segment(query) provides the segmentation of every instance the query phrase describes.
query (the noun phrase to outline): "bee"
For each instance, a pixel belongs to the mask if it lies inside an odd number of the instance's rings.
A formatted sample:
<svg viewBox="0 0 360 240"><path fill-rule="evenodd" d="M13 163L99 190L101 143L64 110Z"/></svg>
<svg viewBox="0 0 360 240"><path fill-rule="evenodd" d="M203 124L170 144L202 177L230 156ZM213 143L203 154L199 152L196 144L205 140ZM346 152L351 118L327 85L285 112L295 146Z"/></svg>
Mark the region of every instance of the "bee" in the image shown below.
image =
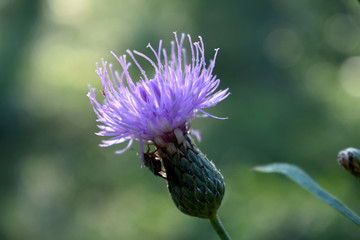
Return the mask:
<svg viewBox="0 0 360 240"><path fill-rule="evenodd" d="M104 90L101 90L102 95L105 97L106 97L106 95Z"/></svg>
<svg viewBox="0 0 360 240"><path fill-rule="evenodd" d="M145 154L144 152L144 164L154 175L159 176L165 179L167 179L167 176L165 170L162 165L162 162L155 153L156 152L149 152L149 148L148 150Z"/></svg>

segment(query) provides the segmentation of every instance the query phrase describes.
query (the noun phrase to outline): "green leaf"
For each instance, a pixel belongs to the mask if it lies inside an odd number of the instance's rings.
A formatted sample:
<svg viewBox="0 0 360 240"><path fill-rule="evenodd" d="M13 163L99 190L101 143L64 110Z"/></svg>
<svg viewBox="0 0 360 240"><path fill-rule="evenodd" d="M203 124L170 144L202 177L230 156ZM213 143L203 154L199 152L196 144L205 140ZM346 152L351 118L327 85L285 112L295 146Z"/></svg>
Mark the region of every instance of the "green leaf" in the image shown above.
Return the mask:
<svg viewBox="0 0 360 240"><path fill-rule="evenodd" d="M283 163L275 163L271 164L262 166L258 166L254 168L256 171L268 173L279 173L283 174L303 187L331 206L332 207L340 212L360 227L360 217L355 213L347 207L340 201L326 191L306 173L298 167L294 165Z"/></svg>

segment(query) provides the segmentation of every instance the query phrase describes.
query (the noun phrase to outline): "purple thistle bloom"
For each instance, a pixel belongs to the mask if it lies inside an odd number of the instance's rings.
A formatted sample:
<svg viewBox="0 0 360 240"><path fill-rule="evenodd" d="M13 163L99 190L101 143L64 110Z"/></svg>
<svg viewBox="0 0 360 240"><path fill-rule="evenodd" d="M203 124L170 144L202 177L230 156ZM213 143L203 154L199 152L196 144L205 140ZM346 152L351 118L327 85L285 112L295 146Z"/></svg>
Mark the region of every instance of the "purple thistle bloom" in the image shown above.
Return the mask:
<svg viewBox="0 0 360 240"><path fill-rule="evenodd" d="M95 89L90 87L88 95L95 113L101 125L97 126L102 130L96 135L111 137L99 146L105 147L129 141L127 146L115 153L123 153L131 146L134 140L139 141L143 156L143 144L155 143L157 137L167 142L170 135L175 135L179 128L183 134L190 132L191 123L194 118L202 116L207 116L218 118L202 110L214 106L229 95L228 89L216 91L220 81L212 72L214 67L218 49L215 49L215 54L208 67L206 67L204 45L201 37L199 37L200 42L192 43L190 35L187 35L191 53L191 62L187 63L186 51L183 47L186 35L182 34L180 42L175 32L175 42L171 41L171 53L169 57L165 49L162 49L162 40L157 51L149 44L148 46L156 57L154 61L145 55L137 51L126 50L142 74L139 81L135 84L128 71L130 64L126 62L126 55L118 56L112 53L122 67L122 73L114 71L111 64L107 67L107 62L102 60L103 67L98 66L96 71L102 82L104 99L102 104L95 98ZM147 60L155 69L154 76L149 79L145 72L135 58L133 53ZM200 136L193 132L195 136Z"/></svg>

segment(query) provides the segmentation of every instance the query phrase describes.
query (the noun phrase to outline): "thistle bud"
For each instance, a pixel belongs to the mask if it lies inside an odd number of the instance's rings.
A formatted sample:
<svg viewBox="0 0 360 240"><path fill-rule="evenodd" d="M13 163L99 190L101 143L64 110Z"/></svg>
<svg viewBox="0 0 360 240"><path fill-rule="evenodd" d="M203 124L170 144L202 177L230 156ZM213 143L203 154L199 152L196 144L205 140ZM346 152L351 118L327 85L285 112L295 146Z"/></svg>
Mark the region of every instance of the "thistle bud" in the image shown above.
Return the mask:
<svg viewBox="0 0 360 240"><path fill-rule="evenodd" d="M224 195L225 185L222 175L212 162L208 160L206 156L197 148L190 136L186 134L181 140L180 143L178 140L166 144L166 146L158 148L158 153L162 160L165 168L168 184L168 189L175 204L179 210L186 214L202 218L210 218L215 215Z"/></svg>
<svg viewBox="0 0 360 240"><path fill-rule="evenodd" d="M360 180L360 150L353 148L347 148L339 153L337 162L346 169L345 170L354 176L359 180Z"/></svg>

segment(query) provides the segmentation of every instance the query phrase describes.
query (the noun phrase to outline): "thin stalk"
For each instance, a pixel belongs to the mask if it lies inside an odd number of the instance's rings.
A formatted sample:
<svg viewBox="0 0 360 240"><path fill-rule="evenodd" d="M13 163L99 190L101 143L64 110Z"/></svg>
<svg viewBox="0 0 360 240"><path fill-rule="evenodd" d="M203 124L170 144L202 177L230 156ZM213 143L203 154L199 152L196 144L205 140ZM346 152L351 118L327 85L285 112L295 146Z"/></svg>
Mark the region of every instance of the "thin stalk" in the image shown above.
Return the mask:
<svg viewBox="0 0 360 240"><path fill-rule="evenodd" d="M228 235L217 214L216 214L209 218L209 219L213 227L219 236L221 240L231 240L230 236Z"/></svg>

